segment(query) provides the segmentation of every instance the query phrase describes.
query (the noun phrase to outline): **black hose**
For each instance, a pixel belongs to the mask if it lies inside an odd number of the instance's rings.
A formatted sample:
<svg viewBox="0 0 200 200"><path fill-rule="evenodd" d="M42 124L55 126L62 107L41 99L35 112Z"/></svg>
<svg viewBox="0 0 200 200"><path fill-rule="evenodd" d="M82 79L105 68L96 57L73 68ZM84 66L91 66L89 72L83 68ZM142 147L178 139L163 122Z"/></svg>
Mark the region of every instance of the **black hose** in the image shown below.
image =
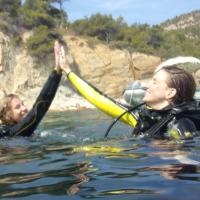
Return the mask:
<svg viewBox="0 0 200 200"><path fill-rule="evenodd" d="M105 134L104 137L105 139L107 137L110 131L115 124L115 123L119 121L121 117L123 117L126 113L130 112L129 113L133 111L139 107L145 104L144 102L142 103L137 105L129 109L123 113L115 119L114 120L109 126L107 129Z"/></svg>

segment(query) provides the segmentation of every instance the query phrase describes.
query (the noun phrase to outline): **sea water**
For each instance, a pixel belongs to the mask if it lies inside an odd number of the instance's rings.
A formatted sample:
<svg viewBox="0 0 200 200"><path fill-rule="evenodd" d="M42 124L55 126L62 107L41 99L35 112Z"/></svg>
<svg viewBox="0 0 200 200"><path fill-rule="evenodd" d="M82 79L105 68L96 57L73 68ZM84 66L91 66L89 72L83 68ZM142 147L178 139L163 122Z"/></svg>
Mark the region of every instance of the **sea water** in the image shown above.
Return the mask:
<svg viewBox="0 0 200 200"><path fill-rule="evenodd" d="M0 199L10 199L31 200L35 199L50 200L61 200L68 199L72 200L87 199L121 199L132 200L136 199L149 200L166 199L181 200L186 199L195 200L199 199L200 193L200 139L198 138L186 141L171 141L147 140L143 138L136 138L131 136L132 129L118 122L111 131L107 139L104 139L105 132L112 120L100 112L92 110L86 110L78 112L58 112L48 113L38 129L34 137L28 138L21 137L9 139L0 139Z"/></svg>

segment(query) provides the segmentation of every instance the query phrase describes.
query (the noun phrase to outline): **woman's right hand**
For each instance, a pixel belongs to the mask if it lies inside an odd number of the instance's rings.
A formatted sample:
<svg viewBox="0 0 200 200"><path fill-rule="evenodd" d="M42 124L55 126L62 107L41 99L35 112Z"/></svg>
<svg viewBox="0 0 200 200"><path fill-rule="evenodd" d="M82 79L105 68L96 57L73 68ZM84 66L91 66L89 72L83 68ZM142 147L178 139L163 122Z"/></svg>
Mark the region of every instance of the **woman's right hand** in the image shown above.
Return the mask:
<svg viewBox="0 0 200 200"><path fill-rule="evenodd" d="M68 74L68 73L72 71L70 67L69 63L67 59L64 47L61 45L60 44L60 49L59 60L59 64L61 68L64 72Z"/></svg>
<svg viewBox="0 0 200 200"><path fill-rule="evenodd" d="M55 68L56 70L60 70L60 69L64 71L64 72L68 74L68 73L72 71L71 70L70 66L66 57L66 54L63 46L57 41L55 41L54 46L55 62L56 67Z"/></svg>
<svg viewBox="0 0 200 200"><path fill-rule="evenodd" d="M61 71L59 64L59 58L60 56L59 55L61 50L60 47L61 49L59 42L56 40L54 44L54 49L55 63L55 70L59 71L60 69Z"/></svg>

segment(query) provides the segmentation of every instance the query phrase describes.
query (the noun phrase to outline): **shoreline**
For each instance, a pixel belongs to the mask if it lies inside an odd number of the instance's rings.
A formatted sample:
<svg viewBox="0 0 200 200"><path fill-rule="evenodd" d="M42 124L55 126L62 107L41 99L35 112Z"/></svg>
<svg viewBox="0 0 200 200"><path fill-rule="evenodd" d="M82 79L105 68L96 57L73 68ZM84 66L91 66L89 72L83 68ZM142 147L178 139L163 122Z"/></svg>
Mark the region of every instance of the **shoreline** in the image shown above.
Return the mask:
<svg viewBox="0 0 200 200"><path fill-rule="evenodd" d="M57 99L56 97L55 101L53 101L51 106L50 107L48 111L51 112L65 112L69 111L76 112L84 110L101 110L99 109L88 101L82 97L77 95L76 97L69 97L66 99L59 98ZM118 99L113 99L120 103L124 104L124 105L128 103L122 98L116 98Z"/></svg>
<svg viewBox="0 0 200 200"><path fill-rule="evenodd" d="M96 107L92 108L87 108L83 107L85 108L81 107L80 109L69 108L65 109L49 109L48 112L53 112L51 113L56 112L69 112L67 111L72 112L77 112L85 110L98 110Z"/></svg>

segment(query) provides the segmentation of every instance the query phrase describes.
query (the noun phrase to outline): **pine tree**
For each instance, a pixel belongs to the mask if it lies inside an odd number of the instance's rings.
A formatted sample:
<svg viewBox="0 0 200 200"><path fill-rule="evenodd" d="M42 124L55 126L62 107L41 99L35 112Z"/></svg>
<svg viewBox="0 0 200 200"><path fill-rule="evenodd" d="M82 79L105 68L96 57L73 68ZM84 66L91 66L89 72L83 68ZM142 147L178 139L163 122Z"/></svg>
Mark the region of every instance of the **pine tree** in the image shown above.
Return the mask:
<svg viewBox="0 0 200 200"><path fill-rule="evenodd" d="M60 27L62 28L64 24L65 13L63 9L63 5L65 1L70 1L68 0L52 0L52 3L58 3L59 5L61 15L60 18Z"/></svg>
<svg viewBox="0 0 200 200"><path fill-rule="evenodd" d="M10 13L8 14L12 17L16 17L18 15L18 11L21 6L21 1L19 0L0 0L0 12L5 12Z"/></svg>

